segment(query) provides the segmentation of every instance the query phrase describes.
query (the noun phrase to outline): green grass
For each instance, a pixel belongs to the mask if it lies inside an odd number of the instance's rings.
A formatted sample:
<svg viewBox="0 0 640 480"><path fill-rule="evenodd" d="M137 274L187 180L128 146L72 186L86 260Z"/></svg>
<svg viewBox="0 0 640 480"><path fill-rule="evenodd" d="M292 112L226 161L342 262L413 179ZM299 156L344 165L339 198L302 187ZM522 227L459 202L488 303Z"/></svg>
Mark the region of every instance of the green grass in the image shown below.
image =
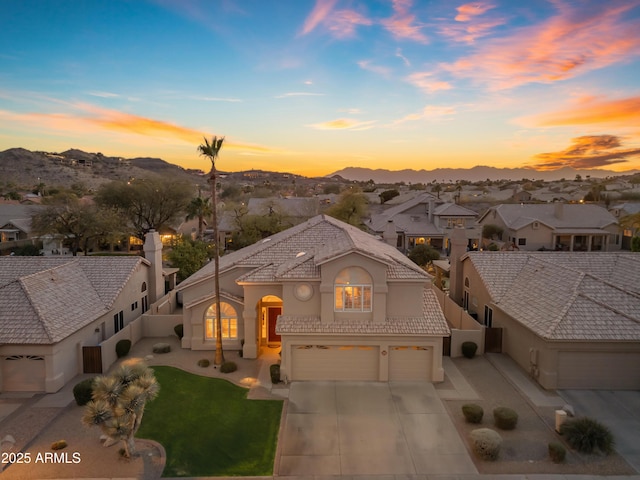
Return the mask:
<svg viewBox="0 0 640 480"><path fill-rule="evenodd" d="M163 477L193 476L272 476L283 401L277 400L247 400L248 391L225 380L194 375L175 368L162 366L153 368L161 388L159 396L147 405L137 437L155 440L165 447L167 458Z"/></svg>

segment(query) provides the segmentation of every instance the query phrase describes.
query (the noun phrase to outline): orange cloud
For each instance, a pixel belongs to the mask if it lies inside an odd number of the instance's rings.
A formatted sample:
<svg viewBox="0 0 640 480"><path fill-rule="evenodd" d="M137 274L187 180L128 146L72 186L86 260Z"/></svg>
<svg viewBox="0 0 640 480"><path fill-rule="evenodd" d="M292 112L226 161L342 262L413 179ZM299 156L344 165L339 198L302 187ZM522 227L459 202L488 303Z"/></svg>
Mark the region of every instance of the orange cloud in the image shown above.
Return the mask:
<svg viewBox="0 0 640 480"><path fill-rule="evenodd" d="M550 83L571 78L580 74L618 62L640 53L640 37L637 33L637 22L625 14L640 3L636 0L627 2L598 2L590 8L584 8L580 5L565 4L558 1L553 4L559 9L557 14L543 23L519 29L514 35L488 42L474 54L442 67L454 75L475 79L488 85L491 89L504 89L532 83Z"/></svg>
<svg viewBox="0 0 640 480"><path fill-rule="evenodd" d="M571 125L604 124L626 127L636 126L640 124L640 96L614 100L600 99L592 97L583 98L574 106L561 110L521 119L520 122L540 126L562 126Z"/></svg>
<svg viewBox="0 0 640 480"><path fill-rule="evenodd" d="M372 128L375 121L360 121L352 119L346 118L337 119L320 123L308 125L309 127L320 130L353 130L357 131L362 130L366 130Z"/></svg>
<svg viewBox="0 0 640 480"><path fill-rule="evenodd" d="M401 119L395 121L393 125L397 125L411 121L427 120L436 121L450 118L457 113L456 109L454 107L446 106L427 105L421 112L407 115Z"/></svg>
<svg viewBox="0 0 640 480"><path fill-rule="evenodd" d="M467 22L478 16L483 14L487 11L492 9L496 7L495 5L487 3L479 2L475 2L473 3L468 3L460 6L456 8L458 14L455 18L456 21L461 22Z"/></svg>
<svg viewBox="0 0 640 480"><path fill-rule="evenodd" d="M428 43L428 37L423 34L421 30L424 26L415 24L416 17L409 11L412 5L412 0L393 0L394 15L388 19L382 20L381 22L383 26L397 38L413 40L422 43Z"/></svg>
<svg viewBox="0 0 640 480"><path fill-rule="evenodd" d="M430 72L417 72L408 76L406 79L408 82L421 89L425 92L430 94L440 90L448 90L452 88L451 84L445 81L441 81L433 79L432 78L434 74Z"/></svg>
<svg viewBox="0 0 640 480"><path fill-rule="evenodd" d="M533 157L539 162L530 166L538 170L555 170L564 167L572 167L578 169L589 169L627 162L629 158L640 157L640 148L622 149L620 138L613 135L595 135L593 136L583 136L572 139L572 145L566 149L559 152L542 153Z"/></svg>

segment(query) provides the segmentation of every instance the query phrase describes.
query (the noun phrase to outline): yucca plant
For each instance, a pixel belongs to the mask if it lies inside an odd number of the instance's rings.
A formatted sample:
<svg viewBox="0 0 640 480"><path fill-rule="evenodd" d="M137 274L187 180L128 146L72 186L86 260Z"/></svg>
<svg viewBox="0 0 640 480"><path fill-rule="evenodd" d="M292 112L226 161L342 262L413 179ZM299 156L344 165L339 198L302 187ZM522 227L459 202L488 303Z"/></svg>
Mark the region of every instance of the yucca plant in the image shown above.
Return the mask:
<svg viewBox="0 0 640 480"><path fill-rule="evenodd" d="M564 436L571 447L583 453L592 453L597 449L606 454L613 452L615 443L613 435L609 428L595 420L587 417L580 417L568 420L560 426L560 433Z"/></svg>

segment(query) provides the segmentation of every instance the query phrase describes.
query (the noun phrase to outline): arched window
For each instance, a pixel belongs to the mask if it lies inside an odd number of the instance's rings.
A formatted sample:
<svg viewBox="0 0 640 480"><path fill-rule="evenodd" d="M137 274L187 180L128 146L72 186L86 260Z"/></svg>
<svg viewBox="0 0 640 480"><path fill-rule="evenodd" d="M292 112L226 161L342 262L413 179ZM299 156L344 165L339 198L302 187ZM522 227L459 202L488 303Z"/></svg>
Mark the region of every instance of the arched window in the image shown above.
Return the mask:
<svg viewBox="0 0 640 480"><path fill-rule="evenodd" d="M367 271L360 267L349 267L339 272L335 280L334 290L335 294L335 311L350 312L370 312L372 308L372 281L371 277Z"/></svg>
<svg viewBox="0 0 640 480"><path fill-rule="evenodd" d="M147 286L146 282L143 282L141 288L141 292L145 292L147 290Z"/></svg>
<svg viewBox="0 0 640 480"><path fill-rule="evenodd" d="M222 337L224 339L238 339L238 323L236 310L229 304L225 302L220 302ZM211 340L216 338L216 306L214 302L207 310L205 316L205 339Z"/></svg>

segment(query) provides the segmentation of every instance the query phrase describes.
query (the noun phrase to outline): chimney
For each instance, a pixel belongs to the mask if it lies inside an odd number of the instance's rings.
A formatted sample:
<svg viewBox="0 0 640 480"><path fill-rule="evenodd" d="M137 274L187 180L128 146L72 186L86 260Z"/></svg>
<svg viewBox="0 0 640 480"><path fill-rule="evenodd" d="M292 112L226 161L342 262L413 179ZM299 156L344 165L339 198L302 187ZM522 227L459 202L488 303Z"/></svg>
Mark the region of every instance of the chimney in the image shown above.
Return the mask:
<svg viewBox="0 0 640 480"><path fill-rule="evenodd" d="M158 232L152 229L145 235L145 242L143 248L145 257L151 264L151 270L149 280L149 299L151 305L164 296L164 280L162 270L162 243Z"/></svg>
<svg viewBox="0 0 640 480"><path fill-rule="evenodd" d="M554 207L554 213L555 217L559 219L563 219L564 202L555 202Z"/></svg>
<svg viewBox="0 0 640 480"><path fill-rule="evenodd" d="M382 237L384 242L396 248L397 242L397 236L396 229L394 223L392 219L388 219L383 232Z"/></svg>
<svg viewBox="0 0 640 480"><path fill-rule="evenodd" d="M463 226L456 226L452 231L450 239L451 247L449 259L450 267L450 297L459 305L461 305L462 299L462 287L463 283L462 278L462 263L461 258L467 251L468 239L467 241L465 229Z"/></svg>

